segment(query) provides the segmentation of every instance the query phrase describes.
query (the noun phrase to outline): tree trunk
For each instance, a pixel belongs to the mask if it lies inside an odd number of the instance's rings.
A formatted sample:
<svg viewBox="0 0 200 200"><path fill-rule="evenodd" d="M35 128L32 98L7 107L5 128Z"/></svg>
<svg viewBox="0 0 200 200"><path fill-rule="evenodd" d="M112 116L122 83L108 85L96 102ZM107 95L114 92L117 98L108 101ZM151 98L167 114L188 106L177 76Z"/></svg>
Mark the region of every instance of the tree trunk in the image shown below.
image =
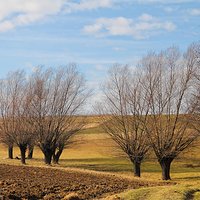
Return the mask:
<svg viewBox="0 0 200 200"><path fill-rule="evenodd" d="M20 148L21 156L21 162L22 164L26 164L25 160L26 158L26 152L27 146L25 145L20 145L19 148Z"/></svg>
<svg viewBox="0 0 200 200"><path fill-rule="evenodd" d="M47 152L43 155L45 156L44 160L45 158L45 164L50 165L51 165L52 158L52 154L51 153L47 153Z"/></svg>
<svg viewBox="0 0 200 200"><path fill-rule="evenodd" d="M29 146L28 149L28 154L27 158L30 159L34 158L33 157L33 154L34 146Z"/></svg>
<svg viewBox="0 0 200 200"><path fill-rule="evenodd" d="M58 164L59 163L59 159L63 151L63 149L59 149L58 151L53 154L53 162L54 164Z"/></svg>
<svg viewBox="0 0 200 200"><path fill-rule="evenodd" d="M143 159L143 157L139 156L141 157L137 156L139 157L129 155L129 157L133 165L134 172L134 176L136 177L140 177L141 175L141 162Z"/></svg>
<svg viewBox="0 0 200 200"><path fill-rule="evenodd" d="M40 148L44 155L44 160L45 164L50 165L51 165L52 159L52 157L55 151L55 149L51 148L49 144L43 144L38 146L40 147Z"/></svg>
<svg viewBox="0 0 200 200"><path fill-rule="evenodd" d="M134 176L136 177L140 177L141 175L141 162L135 161L134 164Z"/></svg>
<svg viewBox="0 0 200 200"><path fill-rule="evenodd" d="M52 159L52 157L55 151L51 150L53 149L47 148L43 148L42 151L44 154L44 158L45 164L50 165L51 165Z"/></svg>
<svg viewBox="0 0 200 200"><path fill-rule="evenodd" d="M9 159L13 159L13 145L8 145L8 157Z"/></svg>
<svg viewBox="0 0 200 200"><path fill-rule="evenodd" d="M166 157L164 158L162 158L159 162L162 169L162 179L165 180L171 180L170 173L170 169L171 163L173 160L173 158L169 157L170 158Z"/></svg>

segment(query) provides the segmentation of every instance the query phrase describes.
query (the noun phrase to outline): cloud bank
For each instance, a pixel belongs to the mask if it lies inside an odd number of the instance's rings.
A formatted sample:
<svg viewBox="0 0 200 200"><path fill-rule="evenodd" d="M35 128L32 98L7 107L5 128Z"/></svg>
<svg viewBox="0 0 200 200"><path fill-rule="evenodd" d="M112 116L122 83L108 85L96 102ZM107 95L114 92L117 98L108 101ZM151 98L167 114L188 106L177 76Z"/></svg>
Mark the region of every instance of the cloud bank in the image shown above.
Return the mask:
<svg viewBox="0 0 200 200"><path fill-rule="evenodd" d="M55 15L61 12L67 12L69 13L77 11L91 10L100 8L111 7L113 2L113 0L82 0L76 3L72 3L74 2L70 0L5 0L0 0L0 32L5 32L14 29L15 27L27 25L44 19L45 18L49 16Z"/></svg>
<svg viewBox="0 0 200 200"><path fill-rule="evenodd" d="M81 1L77 3L73 2L71 2L69 1L66 5L65 11L68 13L74 12L77 11L92 10L100 8L108 8L113 6L114 2L113 0L81 0Z"/></svg>
<svg viewBox="0 0 200 200"><path fill-rule="evenodd" d="M32 23L40 21L50 16L53 16L62 13L69 13L85 11L91 10L95 10L101 8L112 8L116 5L118 6L130 4L178 4L196 2L200 2L200 0L158 0L95 0L40 0L0 0L0 32L5 32L16 28L16 27L28 25ZM145 37L144 35L150 35L159 30L171 31L175 29L175 25L171 22L166 21L164 22L158 19L147 16L145 17L149 17L152 19L138 19L134 20L121 17L113 18L100 18L96 20L95 24L85 26L84 31L91 34L96 34L119 35L131 35L136 38ZM196 8L191 9L189 14L197 16L200 15L200 10ZM169 6L166 11L171 12L172 10ZM145 34L141 34L144 30Z"/></svg>
<svg viewBox="0 0 200 200"><path fill-rule="evenodd" d="M136 39L143 39L147 38L153 34L156 34L161 31L167 31L169 32L175 30L176 27L174 23L167 21L162 21L148 14L143 14L135 20L133 19L123 17L111 18L100 18L96 20L94 24L88 25L85 26L83 30L86 34L94 35L98 37L99 36L131 36Z"/></svg>
<svg viewBox="0 0 200 200"><path fill-rule="evenodd" d="M9 0L3 1L5 0L0 0L0 32L4 32L13 29L18 26L22 26L25 25L41 20L50 15L54 15L58 13L62 8L64 1L64 0L34 0L29 1L25 0Z"/></svg>

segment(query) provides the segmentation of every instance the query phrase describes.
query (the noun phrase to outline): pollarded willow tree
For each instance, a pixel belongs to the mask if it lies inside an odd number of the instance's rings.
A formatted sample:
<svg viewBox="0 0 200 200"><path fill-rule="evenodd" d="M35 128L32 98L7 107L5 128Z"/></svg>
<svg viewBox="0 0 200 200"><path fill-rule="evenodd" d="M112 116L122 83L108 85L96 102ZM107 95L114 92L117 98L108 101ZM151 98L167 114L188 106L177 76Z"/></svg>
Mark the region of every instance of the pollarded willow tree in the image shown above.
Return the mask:
<svg viewBox="0 0 200 200"><path fill-rule="evenodd" d="M146 132L145 127L148 117L148 110L149 108L145 101L146 95L143 91L141 85L143 81L141 76L130 76L134 73L126 66L115 66L110 70L108 79L106 83L103 88L105 98L98 108L102 121L102 126L106 133L108 133L120 148L127 156L133 164L134 168L134 175L140 177L141 173L140 166L141 168L141 163L149 149L148 138Z"/></svg>
<svg viewBox="0 0 200 200"><path fill-rule="evenodd" d="M75 65L68 65L70 66L54 69L49 68L45 70L40 68L36 73L31 76L30 84L29 95L31 99L31 105L29 110L30 120L34 127L34 130L37 136L36 140L36 144L40 147L44 155L46 164L51 164L52 159L54 156L54 162L58 163L61 154L65 146L69 140L83 125L83 120L79 115L82 110L89 93L86 89L85 85L85 81L77 70Z"/></svg>
<svg viewBox="0 0 200 200"><path fill-rule="evenodd" d="M54 164L58 164L59 162L60 157L64 149L66 148L74 142L73 140L73 136L79 131L81 130L84 124L84 122L83 118L79 117L80 118L76 120L80 122L72 123L73 127L69 128L70 127L66 128L67 132L66 130L65 134L62 134L57 141L56 146L55 153L54 151L53 158L53 162ZM69 125L70 123L68 120L67 124Z"/></svg>
<svg viewBox="0 0 200 200"><path fill-rule="evenodd" d="M17 144L20 150L21 154L21 160L22 164L25 164L26 151L27 147L34 139L34 133L33 128L27 121L28 117L27 112L29 108L29 97L27 96L28 92L27 87L28 84L23 71L15 71L17 72L10 73L5 79L1 81L0 86L0 102L1 122L0 126L2 142L6 143L9 147L9 153L12 153L10 148L13 147L9 145Z"/></svg>
<svg viewBox="0 0 200 200"><path fill-rule="evenodd" d="M153 149L162 169L162 179L166 180L170 179L170 167L173 160L183 151L187 148L197 139L198 135L196 131L191 128L189 117L194 113L194 109L191 109L189 102L194 85L193 86L194 75L197 68L197 62L198 58L196 52L197 50L196 45L191 45L183 56L176 48L170 48L163 52L157 54L153 53L143 58L141 62L141 67L144 71L144 75L146 79L143 84L143 88L148 94L148 98L146 98L150 107L148 121L146 129L151 146Z"/></svg>

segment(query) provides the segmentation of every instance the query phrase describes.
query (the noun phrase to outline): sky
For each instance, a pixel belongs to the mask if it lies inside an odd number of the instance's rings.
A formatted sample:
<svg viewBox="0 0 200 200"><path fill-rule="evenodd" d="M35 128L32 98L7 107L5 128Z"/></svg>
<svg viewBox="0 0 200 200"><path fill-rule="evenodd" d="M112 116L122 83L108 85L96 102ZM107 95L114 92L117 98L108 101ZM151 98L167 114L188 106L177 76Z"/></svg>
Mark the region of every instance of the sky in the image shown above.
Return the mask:
<svg viewBox="0 0 200 200"><path fill-rule="evenodd" d="M0 0L0 78L5 77L8 72L20 69L30 72L35 70L39 66L51 67L64 66L70 63L76 63L79 70L85 77L88 82L89 87L94 89L94 99L98 99L99 92L98 87L103 82L108 69L116 63L125 64L132 66L136 65L139 59L150 51L158 51L163 50L171 46L177 46L183 51L193 42L200 41L200 0L5 0Z"/></svg>

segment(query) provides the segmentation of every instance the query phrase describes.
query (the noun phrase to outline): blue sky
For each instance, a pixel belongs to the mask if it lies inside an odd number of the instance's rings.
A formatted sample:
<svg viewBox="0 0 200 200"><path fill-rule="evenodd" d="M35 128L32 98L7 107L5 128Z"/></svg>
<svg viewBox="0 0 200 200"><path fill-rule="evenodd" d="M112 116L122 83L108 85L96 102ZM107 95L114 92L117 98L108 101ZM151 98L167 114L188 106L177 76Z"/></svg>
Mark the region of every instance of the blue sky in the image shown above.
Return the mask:
<svg viewBox="0 0 200 200"><path fill-rule="evenodd" d="M54 67L67 64L71 62L76 63L80 71L85 75L91 88L97 89L100 82L102 82L108 67L116 63L128 64L134 66L140 58L152 50L157 51L164 49L173 45L178 46L181 50L185 50L190 43L200 40L200 0L5 0L0 0L0 77L4 77L10 70L22 69L30 71L41 65Z"/></svg>

